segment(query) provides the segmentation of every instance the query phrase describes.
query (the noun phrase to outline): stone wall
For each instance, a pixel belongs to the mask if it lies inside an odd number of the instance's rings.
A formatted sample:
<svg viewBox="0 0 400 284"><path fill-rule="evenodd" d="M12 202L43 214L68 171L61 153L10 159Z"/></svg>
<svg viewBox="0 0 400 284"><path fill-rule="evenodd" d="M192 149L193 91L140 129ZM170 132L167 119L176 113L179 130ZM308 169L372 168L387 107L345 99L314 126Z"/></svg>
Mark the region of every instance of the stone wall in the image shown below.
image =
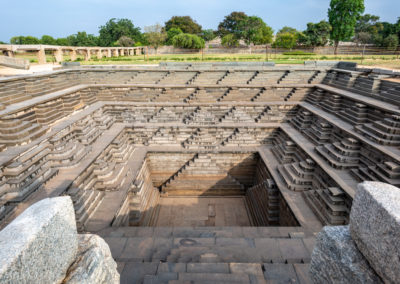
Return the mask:
<svg viewBox="0 0 400 284"><path fill-rule="evenodd" d="M50 199L44 199L31 206L0 232L0 283L7 283L119 283L119 275L116 269L116 264L112 258L108 245L99 237L95 235L77 235L74 210L70 197L58 197Z"/></svg>
<svg viewBox="0 0 400 284"><path fill-rule="evenodd" d="M391 185L378 182L365 182L359 185L356 193L350 215L350 226L325 227L319 235L312 256L310 274L315 284L316 283L397 283L400 278L400 250L398 244L400 237L400 193L398 188Z"/></svg>

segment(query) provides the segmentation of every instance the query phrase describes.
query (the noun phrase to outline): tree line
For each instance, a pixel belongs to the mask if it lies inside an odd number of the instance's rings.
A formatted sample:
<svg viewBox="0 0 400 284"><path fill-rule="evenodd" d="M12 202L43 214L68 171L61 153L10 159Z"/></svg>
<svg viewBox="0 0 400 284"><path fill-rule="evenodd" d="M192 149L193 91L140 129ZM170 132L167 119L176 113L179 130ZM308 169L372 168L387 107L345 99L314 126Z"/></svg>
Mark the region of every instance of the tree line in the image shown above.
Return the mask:
<svg viewBox="0 0 400 284"><path fill-rule="evenodd" d="M259 16L249 16L243 12L233 12L226 16L219 24L217 30L205 29L189 16L174 16L162 25L158 24L144 28L143 32L128 19L111 19L104 25L99 27L99 35L97 36L82 31L64 38L54 38L48 35L43 35L40 39L32 36L18 36L10 39L11 44L40 44L70 46L136 46L149 45L156 49L163 45L171 45L179 48L200 49L204 47L206 42L219 37L223 46L228 47L237 47L241 44L250 45L259 45L270 44L274 47L286 48L290 49L297 46L306 47L314 47L330 45L335 45L335 54L340 41L352 41L356 43L365 45L369 44L394 50L398 47L400 38L400 16L396 23L381 22L379 16L367 14L363 14L365 9L364 0L331 0L328 12L328 21L324 20L317 23L308 23L306 29L302 31L286 26L277 31L275 35L273 29L264 22Z"/></svg>

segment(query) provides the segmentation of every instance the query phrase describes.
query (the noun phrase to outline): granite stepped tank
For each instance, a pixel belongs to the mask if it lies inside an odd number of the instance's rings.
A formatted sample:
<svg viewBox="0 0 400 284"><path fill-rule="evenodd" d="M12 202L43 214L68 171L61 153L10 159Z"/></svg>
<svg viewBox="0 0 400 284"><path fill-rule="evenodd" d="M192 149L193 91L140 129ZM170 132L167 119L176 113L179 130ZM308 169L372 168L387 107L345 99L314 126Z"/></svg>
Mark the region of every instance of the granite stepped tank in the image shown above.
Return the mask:
<svg viewBox="0 0 400 284"><path fill-rule="evenodd" d="M117 263L122 283L178 283L195 282L263 283L270 281L310 283L308 270L316 235L324 225L347 225L357 184L365 180L400 185L400 73L360 68L352 64L340 63L330 66L313 65L276 67L258 64L180 64L166 63L156 67L111 66L65 69L44 74L0 79L0 223L3 228L35 202L49 197L70 196L74 207L78 232L98 234L106 240Z"/></svg>

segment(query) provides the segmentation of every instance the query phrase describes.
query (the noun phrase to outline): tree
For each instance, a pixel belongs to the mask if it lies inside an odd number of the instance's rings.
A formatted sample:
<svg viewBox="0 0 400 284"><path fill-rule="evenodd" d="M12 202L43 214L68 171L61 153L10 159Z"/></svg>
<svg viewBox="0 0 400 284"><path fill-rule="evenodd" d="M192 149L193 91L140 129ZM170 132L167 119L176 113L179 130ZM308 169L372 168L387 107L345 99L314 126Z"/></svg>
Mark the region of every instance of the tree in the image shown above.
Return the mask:
<svg viewBox="0 0 400 284"><path fill-rule="evenodd" d="M277 35L279 34L283 34L287 33L294 34L298 33L298 30L294 28L286 26L284 26L284 27L280 29L277 33Z"/></svg>
<svg viewBox="0 0 400 284"><path fill-rule="evenodd" d="M371 43L375 43L377 45L382 45L383 37L381 34L384 28L383 24L379 20L379 16L369 14L365 14L358 19L355 28L355 36L354 38L355 42L363 44Z"/></svg>
<svg viewBox="0 0 400 284"><path fill-rule="evenodd" d="M172 40L176 35L181 34L183 33L181 29L179 28L171 28L171 29L167 31L167 39L166 41L167 45L172 45Z"/></svg>
<svg viewBox="0 0 400 284"><path fill-rule="evenodd" d="M238 47L239 45L239 40L234 36L236 35L230 34L226 34L221 40L221 42L222 46L230 48L234 47Z"/></svg>
<svg viewBox="0 0 400 284"><path fill-rule="evenodd" d="M204 48L205 44L204 40L198 36L191 34L181 33L183 34L176 35L172 40L173 46L179 48L198 49Z"/></svg>
<svg viewBox="0 0 400 284"><path fill-rule="evenodd" d="M397 35L395 34L391 34L393 35L390 35L383 40L383 44L388 50L392 50L393 51L397 50L397 48L399 44L399 40Z"/></svg>
<svg viewBox="0 0 400 284"><path fill-rule="evenodd" d="M240 37L244 40L247 45L254 44L266 44L272 42L273 35L273 31L271 27L267 26L265 22L261 18L254 16L250 16L244 20L239 22L240 30Z"/></svg>
<svg viewBox="0 0 400 284"><path fill-rule="evenodd" d="M40 44L40 40L38 38L31 36L16 36L18 37L13 37L10 39L10 43L13 44Z"/></svg>
<svg viewBox="0 0 400 284"><path fill-rule="evenodd" d="M276 35L276 39L274 43L274 46L284 48L291 49L296 46L297 42L297 35L293 33L285 32L287 33L279 33Z"/></svg>
<svg viewBox="0 0 400 284"><path fill-rule="evenodd" d="M57 45L57 43L55 39L51 36L47 35L43 35L41 38L41 44L50 45Z"/></svg>
<svg viewBox="0 0 400 284"><path fill-rule="evenodd" d="M337 51L340 41L344 41L349 40L354 36L356 23L365 9L364 0L331 0L329 11L328 9L329 22L332 27L331 35L331 39L335 41L335 54L337 54Z"/></svg>
<svg viewBox="0 0 400 284"><path fill-rule="evenodd" d="M216 36L215 32L211 29L205 29L207 30L202 30L201 34L199 35L206 41L210 41L216 38Z"/></svg>
<svg viewBox="0 0 400 284"><path fill-rule="evenodd" d="M132 38L125 36L121 36L121 38L117 41L117 45L119 46L126 47L130 47L134 45L134 40L133 42Z"/></svg>
<svg viewBox="0 0 400 284"><path fill-rule="evenodd" d="M78 33L67 37L67 39L73 47L74 46L98 46L99 44L99 39L95 36L91 34L87 34L87 33L83 31L84 32L76 32Z"/></svg>
<svg viewBox="0 0 400 284"><path fill-rule="evenodd" d="M194 34L200 34L202 30L202 27L189 16L173 16L172 18L165 23L165 30L168 31L173 28L179 28L183 33Z"/></svg>
<svg viewBox="0 0 400 284"><path fill-rule="evenodd" d="M328 44L332 27L331 27L329 23L324 20L317 23L309 23L307 24L307 28L304 32L299 34L298 37L298 41L303 44L307 46L315 47L318 46L324 46Z"/></svg>
<svg viewBox="0 0 400 284"><path fill-rule="evenodd" d="M217 33L221 38L225 36L225 35L232 34L238 39L240 39L242 35L243 21L246 21L248 17L244 12L232 12L232 13L226 16L225 17L223 21L219 23Z"/></svg>
<svg viewBox="0 0 400 284"><path fill-rule="evenodd" d="M56 44L62 46L70 46L71 44L69 40L67 39L69 38L57 38L56 40Z"/></svg>
<svg viewBox="0 0 400 284"><path fill-rule="evenodd" d="M111 46L123 36L129 37L137 42L142 40L142 35L139 28L134 26L131 20L127 19L118 19L112 18L103 26L100 26L99 31L99 44L102 46Z"/></svg>
<svg viewBox="0 0 400 284"><path fill-rule="evenodd" d="M151 46L155 49L156 53L159 46L161 46L165 41L167 39L167 35L163 29L161 25L157 24L156 25L145 27L145 37L150 46Z"/></svg>

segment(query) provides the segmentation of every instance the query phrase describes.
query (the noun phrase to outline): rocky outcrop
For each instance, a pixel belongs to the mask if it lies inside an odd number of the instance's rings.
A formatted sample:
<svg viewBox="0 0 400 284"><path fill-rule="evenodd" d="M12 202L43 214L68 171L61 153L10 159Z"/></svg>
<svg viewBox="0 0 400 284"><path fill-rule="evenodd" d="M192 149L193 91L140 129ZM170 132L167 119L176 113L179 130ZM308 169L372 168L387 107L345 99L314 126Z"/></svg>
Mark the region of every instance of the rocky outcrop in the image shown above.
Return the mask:
<svg viewBox="0 0 400 284"><path fill-rule="evenodd" d="M312 259L310 267L310 273L315 284L316 283L371 283L381 283L379 278L358 249L355 243L351 238L349 228L348 226L339 226L335 227L325 227L318 236L317 241L312 254Z"/></svg>
<svg viewBox="0 0 400 284"><path fill-rule="evenodd" d="M70 268L64 281L64 283L72 284L93 283L119 283L120 276L117 271L117 267L116 263L113 259L109 248L105 241L97 235L88 234L78 235L78 252L75 261Z"/></svg>
<svg viewBox="0 0 400 284"><path fill-rule="evenodd" d="M400 189L391 185L378 182L364 182L358 186L357 194L354 200L350 216L350 227L351 235L357 246L362 253L374 269L382 278L387 283L398 283L400 276L400 248L399 244L400 236Z"/></svg>
<svg viewBox="0 0 400 284"><path fill-rule="evenodd" d="M343 227L325 227L319 234L313 251L310 269L310 275L315 283L397 283L400 278L400 250L399 246L400 234L400 189L391 185L378 182L364 182L359 185L353 203L350 215L350 225Z"/></svg>
<svg viewBox="0 0 400 284"><path fill-rule="evenodd" d="M0 232L0 283L109 283L119 283L119 277L114 260L112 259L110 249L103 239L95 235L78 235L77 230L73 205L70 197L59 197L41 200L27 209L11 223Z"/></svg>

